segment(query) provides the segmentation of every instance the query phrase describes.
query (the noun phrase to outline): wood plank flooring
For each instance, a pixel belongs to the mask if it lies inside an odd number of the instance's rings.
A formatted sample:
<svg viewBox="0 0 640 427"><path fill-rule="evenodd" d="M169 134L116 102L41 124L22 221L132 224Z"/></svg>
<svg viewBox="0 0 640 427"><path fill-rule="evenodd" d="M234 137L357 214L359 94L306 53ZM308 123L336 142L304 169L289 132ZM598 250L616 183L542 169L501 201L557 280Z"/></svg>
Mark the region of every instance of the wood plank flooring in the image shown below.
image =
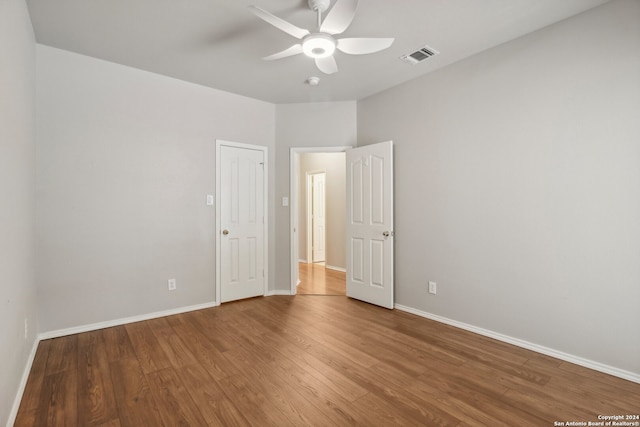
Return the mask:
<svg viewBox="0 0 640 427"><path fill-rule="evenodd" d="M331 269L326 268L324 264L316 263L299 263L299 276L300 282L297 288L297 294L304 295L346 295L346 273Z"/></svg>
<svg viewBox="0 0 640 427"><path fill-rule="evenodd" d="M640 410L640 385L610 376L396 310L386 310L343 297L302 295L250 299L223 305L219 307L44 341L39 345L18 414L15 426L250 426L399 426L555 426L554 422L597 421L598 415L638 414Z"/></svg>

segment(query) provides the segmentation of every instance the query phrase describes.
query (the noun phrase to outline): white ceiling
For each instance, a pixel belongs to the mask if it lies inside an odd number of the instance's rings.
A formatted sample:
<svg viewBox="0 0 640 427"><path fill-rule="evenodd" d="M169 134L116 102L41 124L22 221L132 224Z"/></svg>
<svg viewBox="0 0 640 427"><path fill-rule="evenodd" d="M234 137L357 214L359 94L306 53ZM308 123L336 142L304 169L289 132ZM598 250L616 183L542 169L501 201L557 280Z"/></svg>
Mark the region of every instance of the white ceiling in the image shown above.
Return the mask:
<svg viewBox="0 0 640 427"><path fill-rule="evenodd" d="M361 0L353 23L341 37L396 37L393 47L371 55L353 56L336 52L339 73L327 76L316 69L312 59L300 55L270 62L260 58L291 46L297 40L256 17L246 7L254 4L298 26L311 29L315 26L315 14L307 7L307 0L27 0L38 43L71 51L274 103L358 100L609 1L601 0ZM439 51L439 55L413 66L402 62L399 57L426 44ZM304 83L309 76L320 76L320 85L313 87Z"/></svg>

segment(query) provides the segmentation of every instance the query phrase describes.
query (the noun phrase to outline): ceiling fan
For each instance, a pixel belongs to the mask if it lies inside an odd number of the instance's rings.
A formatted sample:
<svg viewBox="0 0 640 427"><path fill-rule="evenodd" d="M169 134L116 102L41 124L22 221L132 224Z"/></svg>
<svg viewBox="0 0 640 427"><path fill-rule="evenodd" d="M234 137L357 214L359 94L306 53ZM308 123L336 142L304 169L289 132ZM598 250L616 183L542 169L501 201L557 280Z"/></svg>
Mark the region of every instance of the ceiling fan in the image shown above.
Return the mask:
<svg viewBox="0 0 640 427"><path fill-rule="evenodd" d="M323 21L322 14L329 8L330 0L308 0L309 8L317 13L317 31L313 32L290 23L254 5L249 6L250 11L260 18L286 33L302 41L280 52L264 57L263 60L275 60L303 53L309 57L314 58L317 68L324 73L331 74L338 72L337 64L333 55L336 49L344 53L355 55L374 53L390 47L395 38L335 38L334 36L342 33L348 28L355 16L358 0L337 0Z"/></svg>

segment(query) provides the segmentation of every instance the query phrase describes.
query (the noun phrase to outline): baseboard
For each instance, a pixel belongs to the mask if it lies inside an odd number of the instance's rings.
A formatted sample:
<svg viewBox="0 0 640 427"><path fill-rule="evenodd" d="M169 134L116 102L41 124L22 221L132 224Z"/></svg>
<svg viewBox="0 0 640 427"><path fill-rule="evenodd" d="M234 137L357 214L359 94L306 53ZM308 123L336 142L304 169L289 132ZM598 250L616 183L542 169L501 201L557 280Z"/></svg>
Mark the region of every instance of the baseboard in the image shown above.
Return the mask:
<svg viewBox="0 0 640 427"><path fill-rule="evenodd" d="M344 272L346 273L346 269L344 268L333 266L327 264L326 266L325 264L325 268L337 271Z"/></svg>
<svg viewBox="0 0 640 427"><path fill-rule="evenodd" d="M566 353L516 338L464 323L395 303L394 307L399 310L462 329L500 341L533 351L604 373L637 383L640 383L640 374L635 373L617 368L587 359Z"/></svg>
<svg viewBox="0 0 640 427"><path fill-rule="evenodd" d="M23 373L19 387L15 397L13 405L10 412L9 417L7 421L6 427L11 427L13 426L18 413L19 408L26 386L29 375L33 364L40 339L37 336L35 339Z"/></svg>
<svg viewBox="0 0 640 427"><path fill-rule="evenodd" d="M265 296L291 296L292 294L290 290L270 290L272 291L268 291L266 295L265 293Z"/></svg>
<svg viewBox="0 0 640 427"><path fill-rule="evenodd" d="M188 306L157 312L124 318L108 321L84 325L65 329L61 329L39 334L38 339L41 340L55 338L80 333L92 331L141 321L199 310L214 307L220 305L215 302L211 302L197 305Z"/></svg>
<svg viewBox="0 0 640 427"><path fill-rule="evenodd" d="M297 262L302 263L306 264L307 262L307 260L305 259L298 259L300 260Z"/></svg>

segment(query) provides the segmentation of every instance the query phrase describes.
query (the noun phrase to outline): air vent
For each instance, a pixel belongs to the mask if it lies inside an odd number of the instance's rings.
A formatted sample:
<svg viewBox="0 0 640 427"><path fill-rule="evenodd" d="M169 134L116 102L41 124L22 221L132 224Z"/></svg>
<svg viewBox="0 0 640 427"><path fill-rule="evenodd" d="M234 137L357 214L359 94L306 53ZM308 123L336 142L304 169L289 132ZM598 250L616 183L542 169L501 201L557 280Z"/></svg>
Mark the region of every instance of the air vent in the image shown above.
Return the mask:
<svg viewBox="0 0 640 427"><path fill-rule="evenodd" d="M415 51L407 54L400 57L400 59L412 65L422 62L427 59L440 53L429 46L425 46Z"/></svg>

